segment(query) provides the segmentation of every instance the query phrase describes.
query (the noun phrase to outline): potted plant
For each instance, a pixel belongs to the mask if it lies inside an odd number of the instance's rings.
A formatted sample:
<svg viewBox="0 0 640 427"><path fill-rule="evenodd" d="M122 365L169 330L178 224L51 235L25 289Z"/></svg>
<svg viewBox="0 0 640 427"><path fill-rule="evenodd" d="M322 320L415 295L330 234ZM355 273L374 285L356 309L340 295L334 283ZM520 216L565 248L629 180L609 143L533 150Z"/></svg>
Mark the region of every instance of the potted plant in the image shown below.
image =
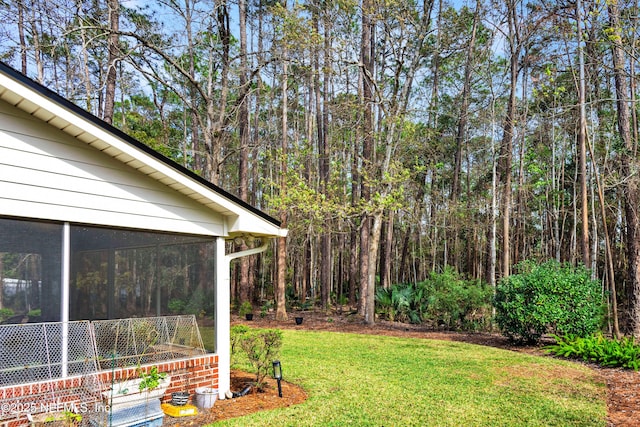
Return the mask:
<svg viewBox="0 0 640 427"><path fill-rule="evenodd" d="M309 310L313 305L312 301L306 300L302 302L300 302L298 307L299 311L303 312ZM303 318L302 313L300 313L296 316L295 317L295 321L296 325L298 325L302 324L303 320Z"/></svg>
<svg viewBox="0 0 640 427"><path fill-rule="evenodd" d="M250 321L253 320L253 308L250 302L249 301L245 301L240 305L239 310L239 314L242 318L244 316L246 320Z"/></svg>
<svg viewBox="0 0 640 427"><path fill-rule="evenodd" d="M140 368L138 368L138 373L141 380L138 387L141 392L143 392L146 390L153 390L159 387L162 380L166 378L167 374L163 372L159 374L157 366L153 366L147 373Z"/></svg>
<svg viewBox="0 0 640 427"><path fill-rule="evenodd" d="M103 392L103 396L109 405L115 408L120 408L138 405L142 404L151 399L161 399L170 383L171 378L165 372L158 372L158 368L154 366L147 371L138 367L138 378L128 379L114 384L110 390Z"/></svg>

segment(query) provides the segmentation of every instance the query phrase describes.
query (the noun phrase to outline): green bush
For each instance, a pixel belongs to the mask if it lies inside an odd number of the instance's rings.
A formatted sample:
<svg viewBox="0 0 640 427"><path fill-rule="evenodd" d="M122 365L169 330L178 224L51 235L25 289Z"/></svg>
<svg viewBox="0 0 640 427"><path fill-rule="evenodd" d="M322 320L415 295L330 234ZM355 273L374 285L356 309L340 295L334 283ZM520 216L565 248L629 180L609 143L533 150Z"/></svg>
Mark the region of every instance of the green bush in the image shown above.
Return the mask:
<svg viewBox="0 0 640 427"><path fill-rule="evenodd" d="M636 370L640 369L640 346L636 344L633 337L619 339L610 339L600 333L586 337L580 337L573 335L567 335L563 337L554 336L556 344L545 347L545 351L560 357L576 359L581 359L587 362L596 363L604 367L619 367Z"/></svg>
<svg viewBox="0 0 640 427"><path fill-rule="evenodd" d="M41 309L33 309L29 311L27 315L30 317L40 317L42 314Z"/></svg>
<svg viewBox="0 0 640 427"><path fill-rule="evenodd" d="M14 315L14 311L12 309L8 308L4 308L0 309L0 321L3 321Z"/></svg>
<svg viewBox="0 0 640 427"><path fill-rule="evenodd" d="M437 274L432 272L430 279L426 281L426 292L429 296L426 312L423 316L439 325L445 326L449 329L474 329L478 321L482 322L487 316L491 304L492 290L478 280L464 280L452 268L446 268L444 272Z"/></svg>
<svg viewBox="0 0 640 427"><path fill-rule="evenodd" d="M598 330L602 321L602 301L600 285L597 281L591 280L589 271L582 267L574 267L568 264L561 264L555 261L549 261L542 264L536 264L532 262L523 262L517 266L518 273L510 276L498 284L494 300L496 312L496 321L503 334L514 341L522 343L537 343L544 333L564 334L571 334L582 337L592 334Z"/></svg>
<svg viewBox="0 0 640 427"><path fill-rule="evenodd" d="M465 329L474 328L478 322L483 322L489 310L491 303L492 290L477 280L464 280L452 268L447 268L441 273L432 273L428 279L416 284L397 284L388 289L378 288L376 294L377 311L380 316L392 321L419 323L427 322L453 329Z"/></svg>
<svg viewBox="0 0 640 427"><path fill-rule="evenodd" d="M249 314L253 312L253 308L251 302L247 301L244 301L239 307L238 312L239 316L243 317L247 314Z"/></svg>
<svg viewBox="0 0 640 427"><path fill-rule="evenodd" d="M168 305L169 311L172 313L181 314L184 312L186 305L185 301L182 300L177 298L174 298L169 300Z"/></svg>
<svg viewBox="0 0 640 427"><path fill-rule="evenodd" d="M206 308L206 304L210 299L206 297L204 290L198 289L191 293L188 301L186 301L184 308L184 314L189 314L194 315L199 318L203 318L207 312ZM211 310L210 313L214 313Z"/></svg>
<svg viewBox="0 0 640 427"><path fill-rule="evenodd" d="M264 379L269 373L272 367L272 361L278 359L282 344L282 331L275 329L252 329L242 325L236 325L231 328L231 355L233 363L238 364L243 357L252 366L256 375L256 387L260 390L264 385Z"/></svg>

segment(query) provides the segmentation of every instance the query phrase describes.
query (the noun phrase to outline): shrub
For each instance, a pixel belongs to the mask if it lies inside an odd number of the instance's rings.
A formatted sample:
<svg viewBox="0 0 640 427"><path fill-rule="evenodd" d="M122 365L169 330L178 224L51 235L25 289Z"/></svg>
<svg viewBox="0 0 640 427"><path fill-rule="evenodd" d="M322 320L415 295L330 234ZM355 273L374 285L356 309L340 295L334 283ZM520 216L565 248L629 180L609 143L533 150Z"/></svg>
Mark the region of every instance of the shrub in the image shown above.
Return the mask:
<svg viewBox="0 0 640 427"><path fill-rule="evenodd" d="M491 305L491 289L476 280L464 280L452 268L447 268L441 273L432 273L428 279L416 284L398 284L387 289L379 288L376 293L376 299L378 314L389 320L414 323L428 322L445 326L450 329L468 329L479 319L483 319Z"/></svg>
<svg viewBox="0 0 640 427"><path fill-rule="evenodd" d="M602 319L602 301L599 283L590 279L589 271L582 267L574 267L568 264L561 264L555 261L549 261L540 265L529 262L523 262L517 266L518 273L510 276L498 284L494 300L496 312L496 321L503 334L514 341L522 343L537 343L544 333L571 334L582 337L592 334L599 329Z"/></svg>
<svg viewBox="0 0 640 427"><path fill-rule="evenodd" d="M188 301L186 301L184 308L184 314L189 314L194 315L199 318L203 318L206 314L206 309L205 305L210 299L206 297L205 293L202 289L198 289L191 293Z"/></svg>
<svg viewBox="0 0 640 427"><path fill-rule="evenodd" d="M633 337L628 338L626 337L619 340L606 338L600 333L586 337L580 337L573 335L567 335L563 337L554 336L556 344L545 347L545 351L560 357L576 359L581 359L587 362L596 363L604 367L619 367L636 370L640 369L640 346L636 344Z"/></svg>
<svg viewBox="0 0 640 427"><path fill-rule="evenodd" d="M443 325L450 329L468 329L478 318L482 319L491 305L492 290L478 280L464 280L452 268L447 268L441 273L432 273L427 282L428 286L427 290L429 297L426 313L426 317L439 325Z"/></svg>
<svg viewBox="0 0 640 427"><path fill-rule="evenodd" d="M249 314L253 312L253 308L251 303L248 301L244 301L240 306L238 310L238 312L239 316L243 317L247 314Z"/></svg>
<svg viewBox="0 0 640 427"><path fill-rule="evenodd" d="M282 331L275 329L251 329L242 325L238 325L231 328L231 347L232 359L234 363L238 363L240 356L244 356L253 368L256 375L256 388L261 389L264 385L264 378L269 374L273 360L278 359L282 343Z"/></svg>
<svg viewBox="0 0 640 427"><path fill-rule="evenodd" d="M41 316L42 314L41 309L31 309L33 310L28 310L30 311L26 314L30 317L34 317L36 318Z"/></svg>
<svg viewBox="0 0 640 427"><path fill-rule="evenodd" d="M8 308L4 308L0 309L0 321L3 321L14 315L14 311L12 309Z"/></svg>
<svg viewBox="0 0 640 427"><path fill-rule="evenodd" d="M177 313L179 314L184 312L186 305L185 301L182 300L177 298L174 298L169 300L168 304L168 308L171 313Z"/></svg>
<svg viewBox="0 0 640 427"><path fill-rule="evenodd" d="M260 317L262 318L266 317L269 310L273 308L273 302L269 300L264 302L260 309Z"/></svg>

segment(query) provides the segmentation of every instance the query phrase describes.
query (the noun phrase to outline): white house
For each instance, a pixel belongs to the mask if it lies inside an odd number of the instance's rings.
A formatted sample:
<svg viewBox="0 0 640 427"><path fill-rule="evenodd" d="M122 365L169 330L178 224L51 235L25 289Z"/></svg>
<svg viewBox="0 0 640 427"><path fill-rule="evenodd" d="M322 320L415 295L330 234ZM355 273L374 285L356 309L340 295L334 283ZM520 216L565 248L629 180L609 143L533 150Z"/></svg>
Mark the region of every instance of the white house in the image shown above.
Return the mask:
<svg viewBox="0 0 640 427"><path fill-rule="evenodd" d="M219 396L223 399L230 386L229 312L230 308L229 264L231 259L264 251L272 239L287 234L278 221L210 183L4 64L0 63L0 253L11 255L0 269L0 283L29 283L25 288L13 286L0 291L0 308L11 308L14 314L49 322L163 315L173 308L195 307L214 316ZM242 253L225 254L225 240L246 237L263 242Z"/></svg>

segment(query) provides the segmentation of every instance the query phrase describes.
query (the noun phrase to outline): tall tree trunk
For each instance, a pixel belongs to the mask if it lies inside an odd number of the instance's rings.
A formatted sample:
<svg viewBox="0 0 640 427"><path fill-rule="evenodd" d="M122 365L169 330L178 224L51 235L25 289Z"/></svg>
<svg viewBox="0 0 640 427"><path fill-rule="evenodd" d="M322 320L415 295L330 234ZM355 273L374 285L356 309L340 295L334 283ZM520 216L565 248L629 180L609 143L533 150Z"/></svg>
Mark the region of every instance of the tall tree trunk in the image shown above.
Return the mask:
<svg viewBox="0 0 640 427"><path fill-rule="evenodd" d="M361 101L363 110L362 133L362 167L365 173L361 174L361 197L364 204L369 203L371 196L371 188L372 166L374 157L373 116L373 90L374 60L372 39L374 26L372 17L374 13L374 2L370 0L362 0L361 65ZM370 239L371 219L368 213L364 213L361 218L360 233L360 294L359 313L367 323L373 323L374 319L367 316L367 312L369 289L369 268L376 268L369 264L371 247Z"/></svg>
<svg viewBox="0 0 640 427"><path fill-rule="evenodd" d="M466 139L467 126L468 124L469 102L471 90L471 80L473 68L474 54L478 21L479 15L480 2L477 1L470 38L467 47L462 95L459 118L458 119L456 137L456 147L454 165L454 170L451 199L454 204L456 203L460 194L460 190L462 153L463 145Z"/></svg>
<svg viewBox="0 0 640 427"><path fill-rule="evenodd" d="M370 248L368 255L368 266L369 266L366 291L367 292L366 301L365 314L364 319L366 324L371 324L375 323L375 282L376 270L375 266L380 246L380 241L384 210L380 209L375 212L372 222L370 241L369 240Z"/></svg>
<svg viewBox="0 0 640 427"><path fill-rule="evenodd" d="M18 28L18 35L20 47L21 69L22 74L27 75L27 47L25 35L24 20L25 11L26 9L25 4L25 0L17 0L18 18L17 24ZM1 304L0 308L2 308Z"/></svg>
<svg viewBox="0 0 640 427"><path fill-rule="evenodd" d="M430 126L435 132L440 133L439 126L439 90L441 57L441 43L443 30L442 26L443 6L444 0L438 0L438 15L436 19L437 35L436 33L435 50L432 60L432 80L431 91L432 93L429 105L428 121ZM431 271L435 270L438 249L437 244L439 237L439 226L430 226L431 254ZM435 186L431 185L430 206L429 212L431 224L436 225L436 195ZM436 180L436 173L431 170L432 182Z"/></svg>
<svg viewBox="0 0 640 427"><path fill-rule="evenodd" d="M229 86L231 35L228 0L215 0L214 2L217 25L218 35L221 44L222 54L217 56L213 51L209 51L209 67L207 102L207 130L205 134L205 144L207 148L206 165L204 169L204 176L214 184L218 184L220 179L222 159L222 149L226 134L227 116L227 102L229 94ZM218 60L221 62L220 77L220 86L214 89L213 79L215 74L213 62ZM218 97L213 94L217 91Z"/></svg>
<svg viewBox="0 0 640 427"><path fill-rule="evenodd" d="M80 31L80 39L82 43L81 49L82 65L82 76L85 92L85 109L90 112L94 109L92 105L93 99L93 86L91 82L91 76L88 43L87 30L83 27ZM75 13L80 17L82 13L82 0L75 0Z"/></svg>
<svg viewBox="0 0 640 427"><path fill-rule="evenodd" d="M392 175L391 166L398 142L399 127L407 111L415 74L421 64L424 53L423 48L430 24L433 1L425 0L423 4L423 10L416 32L417 38L412 42L408 53L403 50L403 55L408 58L406 63L401 61L394 65L396 76L405 75L404 82L396 81L393 96L390 100L388 108L381 108L386 117L384 128L381 133L384 137L379 164L376 165L375 175L369 166L369 177L374 177L382 181L377 187L377 194L380 200L385 201L391 193L393 184L386 179L387 175ZM372 325L375 321L375 293L376 261L379 251L382 225L385 210L384 205L376 201L372 207L372 225L370 240L368 267L368 282L366 286L367 298L365 306L365 322ZM364 68L369 70L365 77L373 78L373 66L367 68L367 62L363 60ZM372 30L371 45L372 58L374 51L373 34Z"/></svg>
<svg viewBox="0 0 640 427"><path fill-rule="evenodd" d="M190 104L189 112L191 133L190 132L192 162L191 167L198 172L203 172L205 167L206 162L203 157L200 141L200 132L197 107L198 103L197 99L198 95L197 87L189 81L187 90ZM195 81L196 56L194 42L192 27L193 15L193 7L192 0L185 0L185 10L184 14L185 22L185 31L187 39L188 74L191 81ZM189 157L185 156L185 163ZM185 125L185 133L188 129ZM185 137L185 144L188 139Z"/></svg>
<svg viewBox="0 0 640 427"><path fill-rule="evenodd" d="M588 187L586 157L586 139L587 131L586 108L586 88L585 73L584 54L582 36L582 4L581 0L576 0L577 35L579 45L578 49L579 61L579 84L578 91L579 113L578 144L580 180L580 191L581 223L582 221L580 244L582 255L582 261L586 269L590 267L589 223L589 216Z"/></svg>
<svg viewBox="0 0 640 427"><path fill-rule="evenodd" d="M331 75L330 66L332 58L331 39L332 30L331 19L327 10L323 10L323 29L324 37L323 60L323 83L322 114L321 118L323 131L322 135L324 140L322 156L324 160L324 167L322 180L325 193L329 192L331 170L330 169L331 162L330 156L329 133L329 102L331 95L330 91ZM324 274L328 279L328 286L323 295L323 305L326 309L330 303L330 293L333 283L332 276L332 261L328 265L324 266ZM322 258L332 260L332 245L331 233L327 232L323 237L323 251ZM332 230L332 225L329 221L328 230ZM321 3L326 6L326 2Z"/></svg>
<svg viewBox="0 0 640 427"><path fill-rule="evenodd" d="M503 125L503 134L500 155L501 160L500 179L502 186L502 275L503 279L509 276L510 272L511 255L510 240L511 235L510 231L511 195L512 152L516 107L516 98L518 75L518 62L520 48L516 39L517 35L517 28L516 5L514 0L506 0L509 29L508 35L510 51L510 92L505 119Z"/></svg>
<svg viewBox="0 0 640 427"><path fill-rule="evenodd" d="M349 222L350 232L349 240L350 246L349 269L349 303L351 307L355 307L358 303L358 311L360 314L360 308L359 303L362 300L357 300L358 292L360 288L361 279L360 274L360 236L358 226L354 221ZM349 145L352 147L351 158L351 168L353 176L350 184L351 186L351 206L355 207L361 199L361 187L360 183L361 179L359 160L359 152L358 141L360 140L361 128L357 127L355 131L355 137ZM359 89L361 91L361 83Z"/></svg>
<svg viewBox="0 0 640 427"><path fill-rule="evenodd" d="M320 48L316 48L312 59L313 73L313 84L315 95L315 103L318 157L318 171L320 183L320 191L327 196L329 184L329 150L327 133L328 121L327 101L328 81L328 71L330 55L328 51L329 47L329 32L327 31L328 19L323 19L324 31L324 45L323 68L320 67ZM331 221L327 219L320 238L321 242L320 247L321 254L320 269L321 302L323 309L327 309L329 305L330 293L332 282L332 268ZM315 2L312 15L313 25L316 34L320 34L319 22L321 13L326 16L326 12L322 10L324 2ZM320 72L324 73L323 92L320 87Z"/></svg>
<svg viewBox="0 0 640 427"><path fill-rule="evenodd" d="M247 15L246 4L246 0L239 0L238 5L240 40L240 67L239 74L240 89L239 114L238 120L240 151L238 170L238 181L239 183L238 194L241 200L248 202L248 159L249 123L249 104L248 75L247 52L247 34L246 21ZM249 272L249 257L242 257L239 261L239 287L240 303L251 300L251 286ZM244 239L239 250L246 250L248 247Z"/></svg>
<svg viewBox="0 0 640 427"><path fill-rule="evenodd" d="M107 123L112 123L113 119L115 101L116 81L116 76L117 64L119 56L119 17L120 13L119 8L119 0L108 0L107 2L109 13L109 26L110 30L108 38L108 58L106 79L105 86L105 92L103 118Z"/></svg>
<svg viewBox="0 0 640 427"><path fill-rule="evenodd" d="M607 2L610 26L612 33L609 37L611 46L616 96L618 130L624 149L620 156L620 175L623 179L624 208L626 223L626 249L628 268L627 273L631 291L631 323L633 336L640 339L640 224L639 220L640 198L640 178L636 172L640 166L639 162L633 154L636 150L636 143L631 137L629 101L627 89L627 80L625 72L625 61L622 43L623 38L620 23L619 7L616 1Z"/></svg>
<svg viewBox="0 0 640 427"><path fill-rule="evenodd" d="M386 289L392 286L392 265L394 264L392 259L393 239L394 217L394 211L390 210L387 216L387 220L383 222L383 226L381 242L381 253L379 265L380 286Z"/></svg>
<svg viewBox="0 0 640 427"><path fill-rule="evenodd" d="M281 167L280 174L280 197L284 198L286 195L287 177L287 157L288 135L288 50L285 43L283 49L282 74L281 80L282 86L281 144L280 163ZM278 240L277 261L276 298L276 320L285 321L289 318L286 311L286 274L287 242L286 237L280 237ZM281 217L282 226L286 228L287 214L286 210L282 210L280 215ZM283 7L287 7L286 2L284 2Z"/></svg>
<svg viewBox="0 0 640 427"><path fill-rule="evenodd" d="M597 191L599 202L600 212L603 224L603 231L605 243L605 261L606 277L608 285L611 317L613 334L618 339L621 335L619 327L619 322L617 304L617 298L615 280L615 271L613 261L613 254L611 246L611 240L608 228L606 207L606 203L602 186L599 176L599 172L595 168L594 173L597 187ZM595 164L594 152L590 143L588 143L589 152L591 157Z"/></svg>
<svg viewBox="0 0 640 427"><path fill-rule="evenodd" d="M471 91L471 83L473 63L480 4L477 0L470 37L467 47L465 62L463 87L461 99L460 112L457 125L456 138L456 147L454 159L454 170L451 197L452 205L450 209L458 211L458 200L461 190L461 172L463 152L463 148L466 142L470 99ZM462 252L459 247L460 243L461 226L456 220L452 225L451 237L453 237L452 246L452 258L451 263L458 269L460 269L460 253Z"/></svg>
<svg viewBox="0 0 640 427"><path fill-rule="evenodd" d="M349 306L354 307L358 304L357 295L359 280L359 250L358 252L359 244L359 235L356 227L353 225L349 235L349 243L350 247L349 254L349 276L348 280L349 292Z"/></svg>
<svg viewBox="0 0 640 427"><path fill-rule="evenodd" d="M489 251L487 273L487 280L490 285L495 288L496 284L497 249L497 226L498 210L497 179L497 160L495 154L495 150L492 138L492 172L491 195L489 234Z"/></svg>
<svg viewBox="0 0 640 427"><path fill-rule="evenodd" d="M37 73L36 82L43 84L44 82L44 70L42 46L40 36L41 38L41 32L38 27L39 20L36 16L36 11L41 5L37 4L37 1L32 3L30 13L30 21L32 40L34 52L34 59Z"/></svg>
<svg viewBox="0 0 640 427"><path fill-rule="evenodd" d="M629 55L630 83L630 99L635 100L637 95L637 87L636 72L635 70L637 66L637 32L633 31L631 36L632 40L630 43L630 48L631 50ZM631 109L632 123L632 136L634 141L636 141L636 150L637 148L637 143L639 136L637 109L635 106ZM632 13L630 19L631 28L637 28L639 20L638 17L638 13ZM639 5L638 0L634 0L632 10L638 11ZM633 155L637 154L635 151Z"/></svg>

